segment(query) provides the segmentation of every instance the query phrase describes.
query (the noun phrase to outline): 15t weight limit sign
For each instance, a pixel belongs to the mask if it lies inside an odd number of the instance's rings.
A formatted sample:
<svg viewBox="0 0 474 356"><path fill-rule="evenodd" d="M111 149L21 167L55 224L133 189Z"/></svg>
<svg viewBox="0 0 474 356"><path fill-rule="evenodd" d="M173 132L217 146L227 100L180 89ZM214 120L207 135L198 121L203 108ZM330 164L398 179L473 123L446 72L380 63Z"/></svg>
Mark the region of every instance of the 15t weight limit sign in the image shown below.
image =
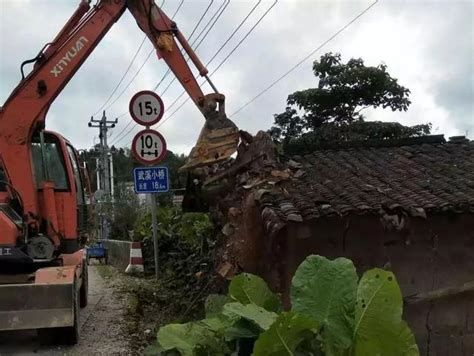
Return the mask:
<svg viewBox="0 0 474 356"><path fill-rule="evenodd" d="M160 97L155 93L151 91L146 90L138 92L134 95L130 101L129 106L129 110L130 114L134 120L141 125L146 126L150 126L155 124L159 122L163 115L164 111L164 105Z"/></svg>
<svg viewBox="0 0 474 356"><path fill-rule="evenodd" d="M166 154L166 144L165 140L162 135L158 132L150 129L146 129L141 131L137 133L133 140L132 145L132 153L137 160L142 163L148 165L152 165L157 163L163 159Z"/></svg>

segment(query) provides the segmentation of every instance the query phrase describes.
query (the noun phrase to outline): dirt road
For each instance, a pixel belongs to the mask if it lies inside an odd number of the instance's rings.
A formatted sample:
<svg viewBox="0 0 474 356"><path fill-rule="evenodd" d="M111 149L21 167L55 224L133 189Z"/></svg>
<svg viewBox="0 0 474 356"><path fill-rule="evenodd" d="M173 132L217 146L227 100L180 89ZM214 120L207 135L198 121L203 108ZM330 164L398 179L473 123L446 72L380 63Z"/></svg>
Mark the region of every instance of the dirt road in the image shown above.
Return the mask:
<svg viewBox="0 0 474 356"><path fill-rule="evenodd" d="M36 335L35 331L0 332L0 355L22 354L23 355L37 354L49 355L80 354L84 355L97 354L107 355L112 354L122 354L126 355L133 354L129 349L123 326L124 301L118 296L114 294L112 289L98 272L99 266L89 266L89 305L81 311L80 319L81 333L80 343L72 347L60 346L42 346Z"/></svg>

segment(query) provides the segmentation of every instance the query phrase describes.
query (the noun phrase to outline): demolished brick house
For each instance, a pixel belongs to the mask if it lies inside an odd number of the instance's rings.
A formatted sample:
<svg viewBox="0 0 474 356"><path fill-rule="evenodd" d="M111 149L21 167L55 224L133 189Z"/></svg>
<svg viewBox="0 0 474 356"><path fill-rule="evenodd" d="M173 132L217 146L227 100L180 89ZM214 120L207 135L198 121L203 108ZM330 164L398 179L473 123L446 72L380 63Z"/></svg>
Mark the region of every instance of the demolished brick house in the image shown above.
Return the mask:
<svg viewBox="0 0 474 356"><path fill-rule="evenodd" d="M220 211L228 221L223 230L227 237L226 256L234 266L263 276L272 287L283 294L285 303L289 306L288 293L291 279L298 265L310 254L317 254L332 258L343 256L353 260L360 273L372 267L389 268L395 272L405 299L405 317L415 334L422 354L439 355L474 355L474 143L462 138L447 143L441 135L393 141L382 141L316 151L291 157L284 162L277 163L269 136L259 133L251 143L241 149L237 160L244 169L233 173L236 188L220 202Z"/></svg>

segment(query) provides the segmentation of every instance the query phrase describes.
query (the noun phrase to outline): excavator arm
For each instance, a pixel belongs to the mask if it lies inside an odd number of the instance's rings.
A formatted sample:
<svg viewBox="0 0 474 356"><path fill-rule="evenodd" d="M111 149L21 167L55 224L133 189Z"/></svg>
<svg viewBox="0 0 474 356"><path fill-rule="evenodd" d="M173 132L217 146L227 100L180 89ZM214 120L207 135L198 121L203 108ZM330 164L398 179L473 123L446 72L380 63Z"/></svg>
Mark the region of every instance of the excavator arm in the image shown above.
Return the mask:
<svg viewBox="0 0 474 356"><path fill-rule="evenodd" d="M22 80L12 93L0 110L0 163L9 179L9 183L21 197L23 211L28 223L37 224L40 209L32 166L30 145L33 135L44 129L47 111L52 103L113 25L128 8L138 25L153 44L159 58L164 60L206 119L195 148L191 152L186 168L192 168L204 165L209 165L226 159L235 152L239 139L237 127L225 116L224 96L218 92L207 76L207 71L173 21L151 0L102 0L91 8L90 1L82 0L78 8L54 40L46 45L34 59L26 62L22 66ZM204 95L183 55L182 50L187 54L202 76L206 77L216 92ZM23 74L23 66L29 62L34 62L33 69L26 78Z"/></svg>

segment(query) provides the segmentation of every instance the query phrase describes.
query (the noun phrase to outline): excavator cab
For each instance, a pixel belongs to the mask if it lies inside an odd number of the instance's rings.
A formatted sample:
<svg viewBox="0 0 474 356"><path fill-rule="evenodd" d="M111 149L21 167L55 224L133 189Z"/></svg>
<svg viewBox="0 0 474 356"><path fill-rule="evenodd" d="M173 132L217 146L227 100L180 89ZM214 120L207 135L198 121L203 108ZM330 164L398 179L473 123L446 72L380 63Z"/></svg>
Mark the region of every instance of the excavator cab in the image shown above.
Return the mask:
<svg viewBox="0 0 474 356"><path fill-rule="evenodd" d="M61 214L52 214L57 216L51 217L57 222L56 227L67 236L76 236L78 237L87 232L89 204L88 198L90 191L83 167L79 159L79 155L75 148L63 137L55 132L45 131L35 135L32 140L31 145L31 149L32 161L36 184L39 195L44 194L44 182L51 182L54 186L54 192L56 204L49 211L55 210L57 204L63 202L68 209L63 212L64 217L58 216ZM47 200L43 198L43 203L47 205ZM75 233L69 225L73 227L76 226Z"/></svg>
<svg viewBox="0 0 474 356"><path fill-rule="evenodd" d="M0 255L0 274L4 273L33 272L41 267L62 265L61 254L75 253L81 249L81 236L87 232L89 224L88 184L79 160L78 154L71 144L59 134L47 131L41 131L33 136L30 144L31 162L38 198L42 214L35 217L37 224L26 224L22 220L27 213L24 208L22 200L8 182L6 172L1 169L0 187L0 219L11 222L10 225L18 227L17 231L23 232L8 235L2 240L2 245L7 246L21 258L17 259Z"/></svg>

